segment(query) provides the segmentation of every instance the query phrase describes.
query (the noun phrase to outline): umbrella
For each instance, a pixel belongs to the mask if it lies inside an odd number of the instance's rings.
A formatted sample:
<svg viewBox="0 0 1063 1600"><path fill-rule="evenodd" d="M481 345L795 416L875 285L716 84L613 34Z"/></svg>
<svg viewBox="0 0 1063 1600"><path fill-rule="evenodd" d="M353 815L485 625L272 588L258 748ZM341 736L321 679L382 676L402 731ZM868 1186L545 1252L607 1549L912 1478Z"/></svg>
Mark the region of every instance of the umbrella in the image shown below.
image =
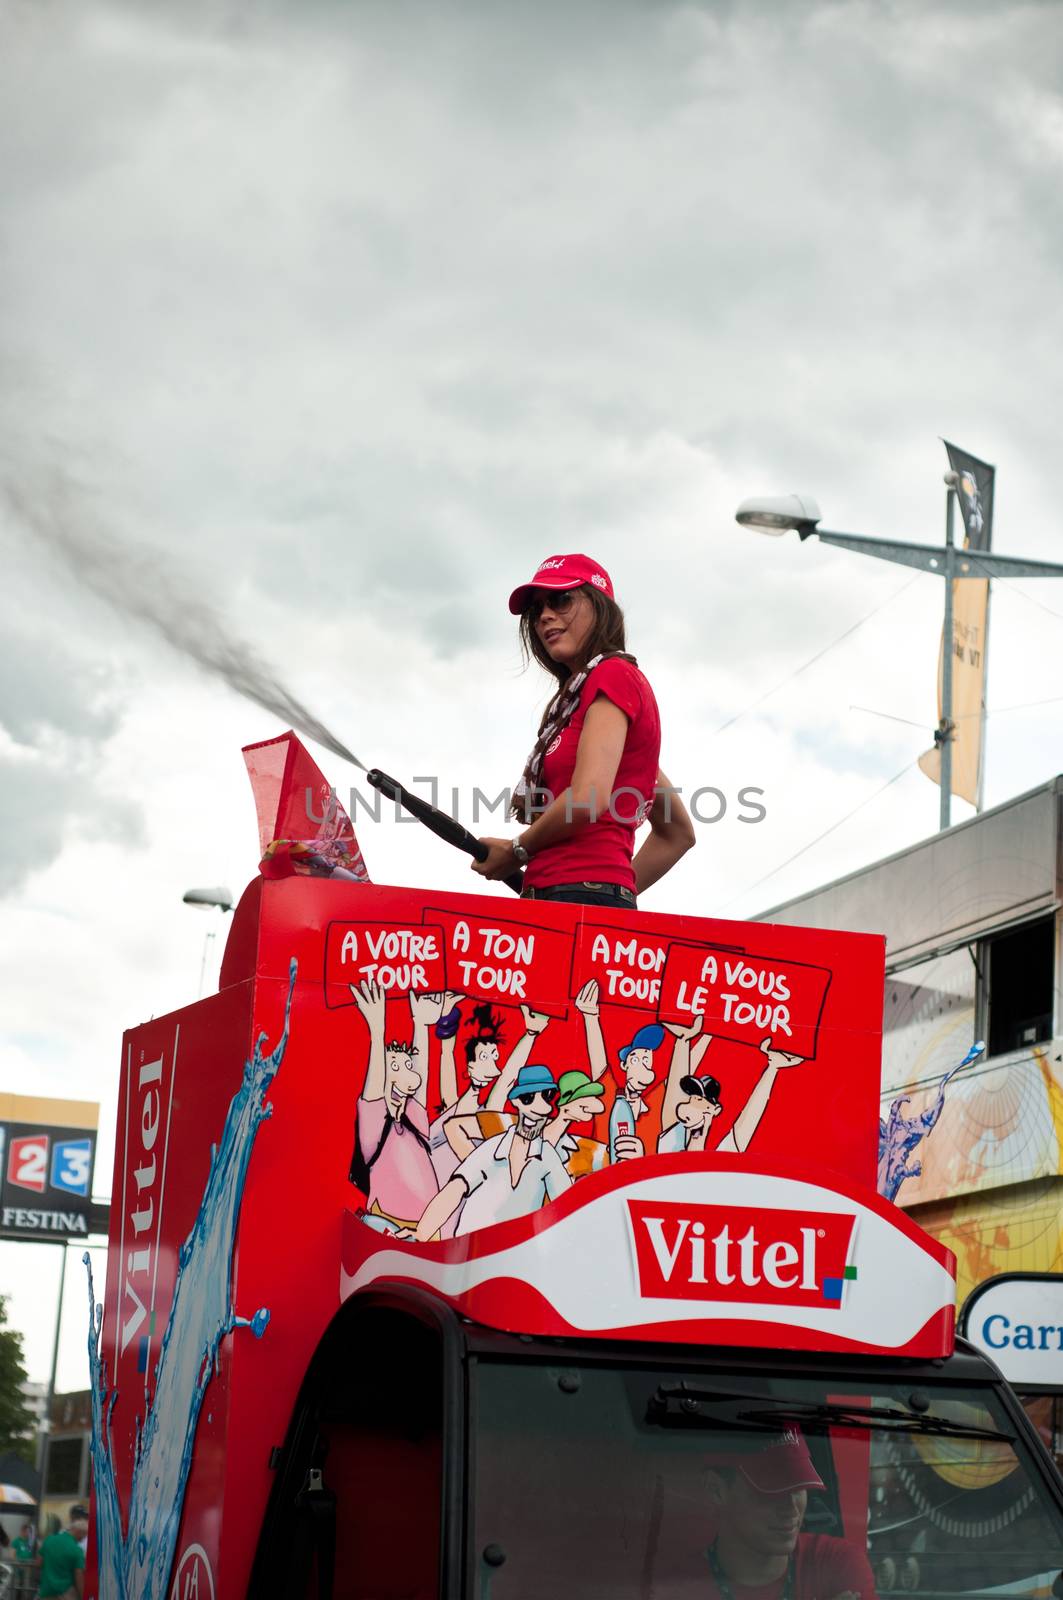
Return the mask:
<svg viewBox="0 0 1063 1600"><path fill-rule="evenodd" d="M0 1483L0 1505L34 1506L36 1502L31 1494L19 1486L8 1483Z"/></svg>

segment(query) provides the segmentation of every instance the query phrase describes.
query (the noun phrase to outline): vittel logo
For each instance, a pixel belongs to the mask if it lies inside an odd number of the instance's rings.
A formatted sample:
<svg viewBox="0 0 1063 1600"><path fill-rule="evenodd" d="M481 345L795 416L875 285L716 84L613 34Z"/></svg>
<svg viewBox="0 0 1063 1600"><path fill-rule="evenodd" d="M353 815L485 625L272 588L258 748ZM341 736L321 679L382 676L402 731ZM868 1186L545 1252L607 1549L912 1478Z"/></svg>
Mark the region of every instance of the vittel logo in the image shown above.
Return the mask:
<svg viewBox="0 0 1063 1600"><path fill-rule="evenodd" d="M552 558L543 561L537 570L537 574L548 570L560 569L564 566L564 562L563 558Z"/></svg>
<svg viewBox="0 0 1063 1600"><path fill-rule="evenodd" d="M169 1088L164 1082L165 1057L141 1061L131 1070L127 1090L127 1106L123 1243L121 1265L119 1355L123 1355L136 1335L140 1334L138 1369L146 1370L148 1341L153 1330L149 1320L155 1283L162 1194L161 1174L164 1167Z"/></svg>
<svg viewBox="0 0 1063 1600"><path fill-rule="evenodd" d="M850 1215L724 1205L691 1205L630 1199L627 1203L634 1241L641 1298L702 1300L821 1308L841 1305L845 1281L856 1277L856 1268L847 1264L856 1217Z"/></svg>

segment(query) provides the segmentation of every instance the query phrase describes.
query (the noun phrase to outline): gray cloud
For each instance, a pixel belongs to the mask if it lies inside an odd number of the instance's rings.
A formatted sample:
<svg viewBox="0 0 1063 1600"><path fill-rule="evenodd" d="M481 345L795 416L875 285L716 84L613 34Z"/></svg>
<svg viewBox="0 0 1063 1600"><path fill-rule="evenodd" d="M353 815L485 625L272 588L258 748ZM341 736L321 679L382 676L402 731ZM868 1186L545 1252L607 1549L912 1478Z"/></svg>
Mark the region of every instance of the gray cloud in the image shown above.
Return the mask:
<svg viewBox="0 0 1063 1600"><path fill-rule="evenodd" d="M11 177L5 216L0 337L25 438L48 435L143 555L161 550L237 629L294 665L315 660L319 630L369 616L451 660L473 645L515 659L504 594L551 548L591 548L615 571L646 663L681 655L714 676L719 720L889 594L897 576L806 551L754 546L730 521L735 500L758 488L809 488L834 525L935 538L942 431L1002 463L1049 454L1061 316L1057 285L1062 19L1057 7L1023 4L681 4L595 0L543 9L495 2L413 6L59 3L5 12L0 69L0 154ZM1029 513L1051 488L1047 466L1031 470L1009 505L1032 554L1047 535ZM275 642L256 638L262 608L272 608Z"/></svg>
<svg viewBox="0 0 1063 1600"><path fill-rule="evenodd" d="M20 745L31 746L54 733L88 741L106 740L119 724L121 695L113 673L106 664L63 648L46 614L34 622L13 613L6 621L0 641L0 726Z"/></svg>
<svg viewBox="0 0 1063 1600"><path fill-rule="evenodd" d="M31 762L0 751L0 788L3 792L5 824L0 831L0 898L11 896L32 877L52 865L69 846L75 862L78 847L85 842L107 841L133 852L145 842L144 818L137 803L119 796L98 776L93 755L84 741L49 740L46 754Z"/></svg>

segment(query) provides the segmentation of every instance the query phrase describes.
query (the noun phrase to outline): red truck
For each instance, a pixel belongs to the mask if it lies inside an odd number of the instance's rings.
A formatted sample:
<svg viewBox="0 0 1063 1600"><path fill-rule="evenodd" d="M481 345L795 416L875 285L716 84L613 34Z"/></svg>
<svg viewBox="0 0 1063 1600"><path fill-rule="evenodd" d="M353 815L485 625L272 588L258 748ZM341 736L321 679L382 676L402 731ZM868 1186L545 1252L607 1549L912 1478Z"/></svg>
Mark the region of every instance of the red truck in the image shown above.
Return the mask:
<svg viewBox="0 0 1063 1600"><path fill-rule="evenodd" d="M1047 1451L990 1362L954 1337L954 1260L875 1190L884 946L873 936L424 892L296 875L251 883L234 916L216 995L125 1034L105 1307L93 1326L95 1492L86 1594L105 1600L424 1599L832 1599L832 1595L1047 1596L1063 1568L1063 1491ZM770 1583L723 1564L743 1528L740 1493L761 1507L750 1538L774 1540Z"/></svg>

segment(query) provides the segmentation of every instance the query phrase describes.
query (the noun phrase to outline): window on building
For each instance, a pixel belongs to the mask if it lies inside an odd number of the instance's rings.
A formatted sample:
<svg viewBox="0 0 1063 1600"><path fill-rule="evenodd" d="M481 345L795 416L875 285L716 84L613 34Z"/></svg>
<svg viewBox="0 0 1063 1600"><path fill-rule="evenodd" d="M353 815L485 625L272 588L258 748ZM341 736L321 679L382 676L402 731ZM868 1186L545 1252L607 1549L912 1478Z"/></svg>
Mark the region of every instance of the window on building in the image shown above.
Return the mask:
<svg viewBox="0 0 1063 1600"><path fill-rule="evenodd" d="M984 947L984 978L986 989L988 1054L995 1056L1052 1038L1055 953L1055 918L1046 918L1002 933L987 940Z"/></svg>
<svg viewBox="0 0 1063 1600"><path fill-rule="evenodd" d="M81 1492L81 1470L83 1454L88 1442L85 1436L52 1438L48 1452L46 1493L55 1496L78 1496Z"/></svg>

